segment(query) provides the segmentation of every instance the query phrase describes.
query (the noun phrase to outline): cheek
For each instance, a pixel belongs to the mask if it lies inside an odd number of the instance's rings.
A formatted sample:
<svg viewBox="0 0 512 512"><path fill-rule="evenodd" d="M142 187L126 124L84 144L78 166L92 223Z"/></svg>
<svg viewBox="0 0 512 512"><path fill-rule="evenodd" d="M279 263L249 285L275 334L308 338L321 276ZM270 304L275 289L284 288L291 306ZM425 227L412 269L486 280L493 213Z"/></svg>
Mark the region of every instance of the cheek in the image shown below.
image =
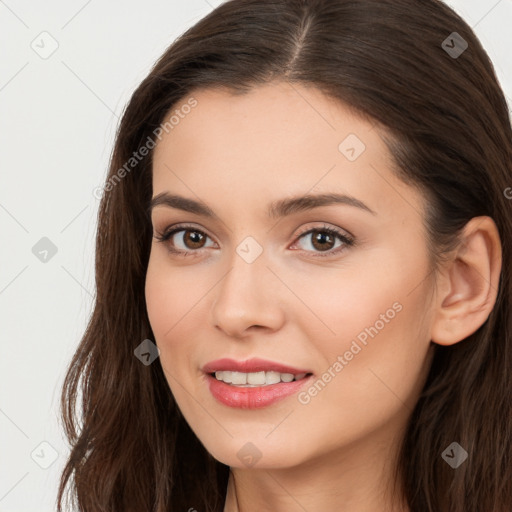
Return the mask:
<svg viewBox="0 0 512 512"><path fill-rule="evenodd" d="M155 264L150 260L146 276L145 289L145 295L147 312L154 335L159 340L164 332L172 327L174 314L176 308L177 300L176 286L171 286L171 283L167 275L159 271L159 266Z"/></svg>
<svg viewBox="0 0 512 512"><path fill-rule="evenodd" d="M387 428L395 429L414 408L428 371L428 352L429 346L427 329L422 329L420 311L405 295L394 302L395 294L390 297L382 296L366 310L364 320L350 318L350 310L340 314L338 322L334 327L338 335L334 338L324 336L316 342L316 350L321 352L325 363L312 383L298 395L299 409L294 419L315 417L315 425L323 431L323 440L317 439L319 450L329 450ZM382 320L380 314L389 321Z"/></svg>
<svg viewBox="0 0 512 512"><path fill-rule="evenodd" d="M413 402L427 370L430 344L429 327L431 313L425 298L428 294L428 281L420 285L422 275L426 274L426 261L419 257L415 259L409 255L382 254L371 262L358 261L357 267L332 270L330 275L323 270L305 279L301 277L301 296L315 317L310 314L295 317L304 332L308 332L312 345L324 367L319 369L321 382L304 399L314 398L328 407L329 403L345 404L347 410L362 414L364 408L371 404L378 409L402 404L400 400Z"/></svg>
<svg viewBox="0 0 512 512"><path fill-rule="evenodd" d="M206 316L205 307L209 292L219 279L206 268L200 272L198 265L181 266L171 265L167 259L164 251L151 255L146 275L145 290L146 304L149 321L155 338L155 342L160 351L160 361L172 391L179 394L180 388L176 386L173 376L179 377L180 382L188 382L196 375L200 352L200 346L192 340L199 330L204 330Z"/></svg>
<svg viewBox="0 0 512 512"><path fill-rule="evenodd" d="M372 253L371 258L356 256L348 258L335 267L311 266L307 269L297 268L290 270L281 269L287 279L283 279L299 300L288 293L290 300L286 307L294 317L294 321L302 325L304 330L310 334L313 326L318 337L326 340L327 346L332 347L338 342L353 338L366 327L375 323L381 313L385 313L398 300L402 285L397 273L385 267L383 263L376 265L375 261L383 262L384 254ZM315 337L310 338L313 342Z"/></svg>
<svg viewBox="0 0 512 512"><path fill-rule="evenodd" d="M172 334L178 329L181 324L189 322L191 317L210 287L210 281L206 275L199 276L199 272L192 270L193 266L187 267L171 267L163 254L151 254L146 275L145 292L147 311L153 332L158 341L163 341L167 338L172 338Z"/></svg>
<svg viewBox="0 0 512 512"><path fill-rule="evenodd" d="M397 414L412 412L425 381L429 367L429 354L432 347L428 340L428 336L419 326L418 318L405 304L402 310L380 330L373 323L364 329L364 344L357 337L352 339L349 347L345 341L342 351L338 351L339 372L334 384L323 397L323 405L318 404L320 408L327 407L334 402L340 406L340 417L349 423L355 419L365 420L367 427L388 421Z"/></svg>
<svg viewBox="0 0 512 512"><path fill-rule="evenodd" d="M160 362L168 380L171 373L175 374L180 369L181 365L173 364L171 369L170 361L176 361L176 354L173 354L173 339L177 339L176 335L181 323L186 317L185 305L189 302L186 296L190 291L189 287L185 287L179 283L179 274L169 271L164 264L155 259L150 259L146 276L145 293L148 317L155 338L155 342L160 351Z"/></svg>

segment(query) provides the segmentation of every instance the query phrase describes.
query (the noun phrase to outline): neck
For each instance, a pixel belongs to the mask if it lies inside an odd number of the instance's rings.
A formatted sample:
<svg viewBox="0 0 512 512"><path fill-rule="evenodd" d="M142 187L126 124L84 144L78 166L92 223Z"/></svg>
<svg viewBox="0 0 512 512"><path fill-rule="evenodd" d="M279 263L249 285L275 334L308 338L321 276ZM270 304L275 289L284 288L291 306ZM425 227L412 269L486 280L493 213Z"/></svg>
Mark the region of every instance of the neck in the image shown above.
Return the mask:
<svg viewBox="0 0 512 512"><path fill-rule="evenodd" d="M344 512L411 512L398 496L393 496L391 492L394 467L390 463L397 446L392 449L384 443L378 448L372 443L372 448L365 449L359 446L337 452L332 451L316 459L292 468L273 468L263 469L231 468L227 491L224 512L287 512L292 511L325 512L325 510L336 510Z"/></svg>

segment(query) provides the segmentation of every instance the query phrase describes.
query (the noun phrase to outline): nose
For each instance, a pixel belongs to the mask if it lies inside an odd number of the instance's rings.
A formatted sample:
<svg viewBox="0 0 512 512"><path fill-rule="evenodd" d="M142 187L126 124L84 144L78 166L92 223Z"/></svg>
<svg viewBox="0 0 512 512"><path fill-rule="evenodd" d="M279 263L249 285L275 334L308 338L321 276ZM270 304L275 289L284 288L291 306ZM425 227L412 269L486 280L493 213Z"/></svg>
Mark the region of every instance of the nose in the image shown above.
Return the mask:
<svg viewBox="0 0 512 512"><path fill-rule="evenodd" d="M216 287L216 295L211 310L212 321L215 328L234 338L244 338L257 331L262 331L274 332L280 329L285 319L285 313L282 306L286 298L279 296L282 291L282 284L272 271L267 266L267 261L264 253L251 263L247 262L235 252L230 261L231 267Z"/></svg>

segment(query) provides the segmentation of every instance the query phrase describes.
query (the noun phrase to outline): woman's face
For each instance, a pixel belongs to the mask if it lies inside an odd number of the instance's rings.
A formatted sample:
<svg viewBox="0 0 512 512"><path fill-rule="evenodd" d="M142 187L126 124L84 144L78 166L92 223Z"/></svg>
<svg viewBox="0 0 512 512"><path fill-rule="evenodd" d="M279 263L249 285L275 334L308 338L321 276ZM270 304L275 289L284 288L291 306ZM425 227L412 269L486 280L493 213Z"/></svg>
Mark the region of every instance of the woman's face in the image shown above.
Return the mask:
<svg viewBox="0 0 512 512"><path fill-rule="evenodd" d="M201 90L192 95L198 101L194 109L175 107L182 115L155 148L153 167L153 195L152 222L155 236L177 230L165 241L153 240L146 281L146 298L149 318L168 384L184 417L209 452L220 461L233 467L286 468L324 457L344 457L352 448L365 446L371 451L388 446L399 435L421 391L431 358L432 284L423 222L425 202L421 194L394 176L390 155L376 127L315 89L275 82L237 97L222 90ZM223 382L209 375L216 369ZM164 195L184 197L180 202Z"/></svg>

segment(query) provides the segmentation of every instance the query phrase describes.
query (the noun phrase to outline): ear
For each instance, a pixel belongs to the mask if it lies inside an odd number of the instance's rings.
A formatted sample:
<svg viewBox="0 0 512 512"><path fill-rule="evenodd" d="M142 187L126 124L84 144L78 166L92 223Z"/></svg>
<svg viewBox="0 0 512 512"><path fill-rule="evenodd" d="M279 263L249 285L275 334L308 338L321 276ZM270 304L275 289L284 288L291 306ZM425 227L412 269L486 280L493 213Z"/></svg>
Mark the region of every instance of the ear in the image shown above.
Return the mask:
<svg viewBox="0 0 512 512"><path fill-rule="evenodd" d="M502 248L498 230L492 218L486 216L472 218L464 228L459 246L454 252L454 256L443 267L438 276L436 300L431 333L431 340L440 345L452 345L468 337L484 324L493 309L497 297L502 261Z"/></svg>

